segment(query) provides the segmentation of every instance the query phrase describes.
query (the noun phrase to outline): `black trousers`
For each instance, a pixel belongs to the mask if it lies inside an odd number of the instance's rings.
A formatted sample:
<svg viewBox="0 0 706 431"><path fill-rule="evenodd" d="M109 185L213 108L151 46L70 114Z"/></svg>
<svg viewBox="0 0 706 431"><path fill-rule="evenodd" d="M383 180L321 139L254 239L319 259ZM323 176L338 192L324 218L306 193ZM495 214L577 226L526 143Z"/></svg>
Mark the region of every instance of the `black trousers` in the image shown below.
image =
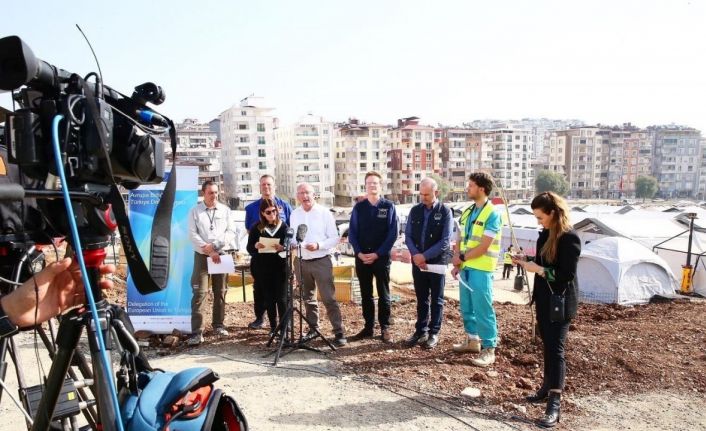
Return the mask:
<svg viewBox="0 0 706 431"><path fill-rule="evenodd" d="M256 282L257 288L260 292L261 308L256 308L256 310L264 310L255 315L262 317L262 313L266 312L269 320L270 328L273 329L277 326L278 321L277 316L281 319L285 312L287 307L286 300L286 261L275 257L270 259L271 255L266 257L258 257L257 261L254 265L257 275Z"/></svg>
<svg viewBox="0 0 706 431"><path fill-rule="evenodd" d="M430 334L439 334L441 327L443 318L445 275L438 274L430 272L423 272L414 264L412 270L415 292L417 299L417 320L415 326L415 334L420 335L427 332Z"/></svg>
<svg viewBox="0 0 706 431"><path fill-rule="evenodd" d="M375 278L378 296L378 319L381 330L389 328L389 322L391 310L390 290L389 289L391 260L389 256L379 258L371 264L364 264L357 256L355 260L356 274L359 280L360 286L363 315L366 329L373 329L375 322L375 305L373 297L373 276Z"/></svg>
<svg viewBox="0 0 706 431"><path fill-rule="evenodd" d="M511 264L504 264L503 269L503 279L508 278L510 277L512 270L513 265Z"/></svg>
<svg viewBox="0 0 706 431"><path fill-rule="evenodd" d="M546 312L541 312L538 308L537 317L540 335L543 341L544 348L543 352L544 366L544 385L549 389L564 390L566 372L565 349L565 345L571 321L559 322L550 322L548 306Z"/></svg>
<svg viewBox="0 0 706 431"><path fill-rule="evenodd" d="M261 280L262 275L259 272L261 266L251 260L250 272L253 278L253 289L254 311L256 320L261 321L263 318L267 308L265 301L265 291L264 293L265 285Z"/></svg>

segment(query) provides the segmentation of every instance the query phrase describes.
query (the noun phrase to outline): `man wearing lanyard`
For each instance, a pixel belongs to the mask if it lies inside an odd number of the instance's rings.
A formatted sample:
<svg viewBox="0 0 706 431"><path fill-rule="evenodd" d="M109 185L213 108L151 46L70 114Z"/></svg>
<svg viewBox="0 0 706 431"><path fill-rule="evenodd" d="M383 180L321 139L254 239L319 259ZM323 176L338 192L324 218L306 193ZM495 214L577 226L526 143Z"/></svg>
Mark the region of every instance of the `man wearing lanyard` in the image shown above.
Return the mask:
<svg viewBox="0 0 706 431"><path fill-rule="evenodd" d="M338 347L344 346L347 342L344 333L340 308L335 298L335 289L331 256L332 251L340 241L334 218L328 208L322 207L315 202L313 187L307 183L300 183L297 188L297 198L301 205L291 213L291 226L298 236L302 230L301 225L306 225L306 233L301 243L302 256L300 256L302 293L306 311L306 317L311 326L304 339L311 339L317 335L319 317L316 291L317 287L324 303L335 335L333 344Z"/></svg>
<svg viewBox="0 0 706 431"><path fill-rule="evenodd" d="M364 328L352 338L357 340L374 336L375 312L375 305L373 297L373 277L375 277L378 296L378 318L383 342L392 344L393 340L389 327L391 308L390 292L389 288L391 259L390 252L398 236L398 228L397 217L394 204L390 201L381 197L381 177L379 173L370 170L365 176L366 198L357 203L352 210L349 228L349 242L354 251L356 273L360 283L362 309L365 322Z"/></svg>
<svg viewBox="0 0 706 431"><path fill-rule="evenodd" d="M438 200L438 184L431 178L423 178L419 188L420 203L411 209L405 231L405 242L412 257L412 271L415 291L417 298L417 319L414 334L404 342L406 346L411 347L420 344L427 349L433 349L438 343L443 315L445 276L445 269L450 257L450 241L453 218L449 209ZM428 272L428 264L443 265L444 273Z"/></svg>
<svg viewBox="0 0 706 431"><path fill-rule="evenodd" d="M192 311L192 336L186 341L190 345L197 345L203 342L203 317L201 308L207 293L209 277L207 263L207 259L211 258L215 263L220 263L220 252L233 242L235 237L235 230L234 219L229 208L225 205L217 201L218 193L218 186L211 180L203 182L202 189L204 200L191 209L188 219L190 240L194 249L194 264L191 280L193 296L191 305ZM212 274L211 279L213 294L212 326L215 334L219 336L227 336L228 332L223 325L225 308L226 282L226 274Z"/></svg>
<svg viewBox="0 0 706 431"><path fill-rule="evenodd" d="M247 205L245 208L246 215L245 220L245 226L248 233L260 220L260 206L262 199L273 199L279 212L279 219L289 225L292 208L287 202L275 196L275 190L276 190L274 177L268 174L266 174L260 177L260 186L261 198ZM255 320L248 325L249 328L254 329L262 328L264 314L266 310L264 289L268 289L268 286L262 286L257 280L255 272L253 272L251 266L251 274L253 277L253 295Z"/></svg>
<svg viewBox="0 0 706 431"><path fill-rule="evenodd" d="M472 364L478 366L489 366L495 362L495 348L497 344L497 325L495 312L492 303L492 289L493 277L500 251L501 229L501 218L488 198L493 186L493 180L487 173L477 172L469 175L468 196L475 203L463 212L460 219L461 238L454 248L455 253L453 259L454 269L452 273L455 278L460 272L460 304L466 335L461 343L453 346L454 352L480 352L479 357L472 360Z"/></svg>

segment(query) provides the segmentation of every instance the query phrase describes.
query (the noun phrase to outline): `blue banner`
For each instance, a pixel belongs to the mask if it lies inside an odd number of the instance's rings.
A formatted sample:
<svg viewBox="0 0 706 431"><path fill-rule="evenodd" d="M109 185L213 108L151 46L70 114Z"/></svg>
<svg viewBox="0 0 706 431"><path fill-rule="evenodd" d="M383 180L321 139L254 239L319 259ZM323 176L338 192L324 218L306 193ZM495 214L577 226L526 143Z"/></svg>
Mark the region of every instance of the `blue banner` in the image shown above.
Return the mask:
<svg viewBox="0 0 706 431"><path fill-rule="evenodd" d="M170 269L167 288L162 291L146 295L139 294L135 286L131 274L127 276L127 309L136 330L146 330L156 333L170 333L175 329L185 332L191 332L191 307L192 291L190 282L193 265L193 249L188 238L188 224L187 219L189 212L198 201L198 168L191 166L178 166L176 192L171 224ZM145 185L129 192L129 217L135 239L143 258L148 259L153 218L155 212L167 179L159 185Z"/></svg>

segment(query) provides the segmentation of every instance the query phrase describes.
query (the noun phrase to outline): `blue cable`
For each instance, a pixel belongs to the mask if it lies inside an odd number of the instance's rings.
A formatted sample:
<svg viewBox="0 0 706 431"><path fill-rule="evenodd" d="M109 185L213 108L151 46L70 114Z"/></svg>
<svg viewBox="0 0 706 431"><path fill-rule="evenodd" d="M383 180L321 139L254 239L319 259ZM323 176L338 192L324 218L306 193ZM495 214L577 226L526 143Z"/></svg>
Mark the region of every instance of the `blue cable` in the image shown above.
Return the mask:
<svg viewBox="0 0 706 431"><path fill-rule="evenodd" d="M75 256L77 257L86 294L96 330L101 360L107 380L116 417L117 427L120 431L124 431L120 413L120 409L116 389L112 377L112 372L103 337L96 307L82 253L81 245L76 224L75 217L67 187L67 185L59 144L59 122L64 119L64 116L59 114L54 117L52 123L52 141L54 149L54 156L57 169L62 185L62 190L75 251Z"/></svg>

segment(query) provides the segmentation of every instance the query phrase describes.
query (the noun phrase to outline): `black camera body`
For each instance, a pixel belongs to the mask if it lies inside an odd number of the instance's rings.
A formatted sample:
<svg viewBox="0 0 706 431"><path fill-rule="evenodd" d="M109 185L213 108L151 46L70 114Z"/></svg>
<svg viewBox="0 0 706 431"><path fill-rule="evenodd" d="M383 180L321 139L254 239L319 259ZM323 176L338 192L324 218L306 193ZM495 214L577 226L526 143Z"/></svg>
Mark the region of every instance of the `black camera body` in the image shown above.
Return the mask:
<svg viewBox="0 0 706 431"><path fill-rule="evenodd" d="M45 181L49 174L56 175L52 143L52 120L57 115L62 115L59 140L69 189L83 188L86 184L109 185L116 183L130 190L142 184L161 182L164 176L164 146L153 126L166 126L166 119L152 112L146 105L147 101L158 105L164 101L164 91L158 86L149 82L137 87L132 97L125 96L103 84L98 75L92 73L83 78L79 75L67 72L36 58L29 47L17 35L0 39L0 90L13 91L13 96L20 108L7 115L4 139L10 163L17 164L24 174L35 180ZM86 81L91 75L95 76L95 83Z"/></svg>

